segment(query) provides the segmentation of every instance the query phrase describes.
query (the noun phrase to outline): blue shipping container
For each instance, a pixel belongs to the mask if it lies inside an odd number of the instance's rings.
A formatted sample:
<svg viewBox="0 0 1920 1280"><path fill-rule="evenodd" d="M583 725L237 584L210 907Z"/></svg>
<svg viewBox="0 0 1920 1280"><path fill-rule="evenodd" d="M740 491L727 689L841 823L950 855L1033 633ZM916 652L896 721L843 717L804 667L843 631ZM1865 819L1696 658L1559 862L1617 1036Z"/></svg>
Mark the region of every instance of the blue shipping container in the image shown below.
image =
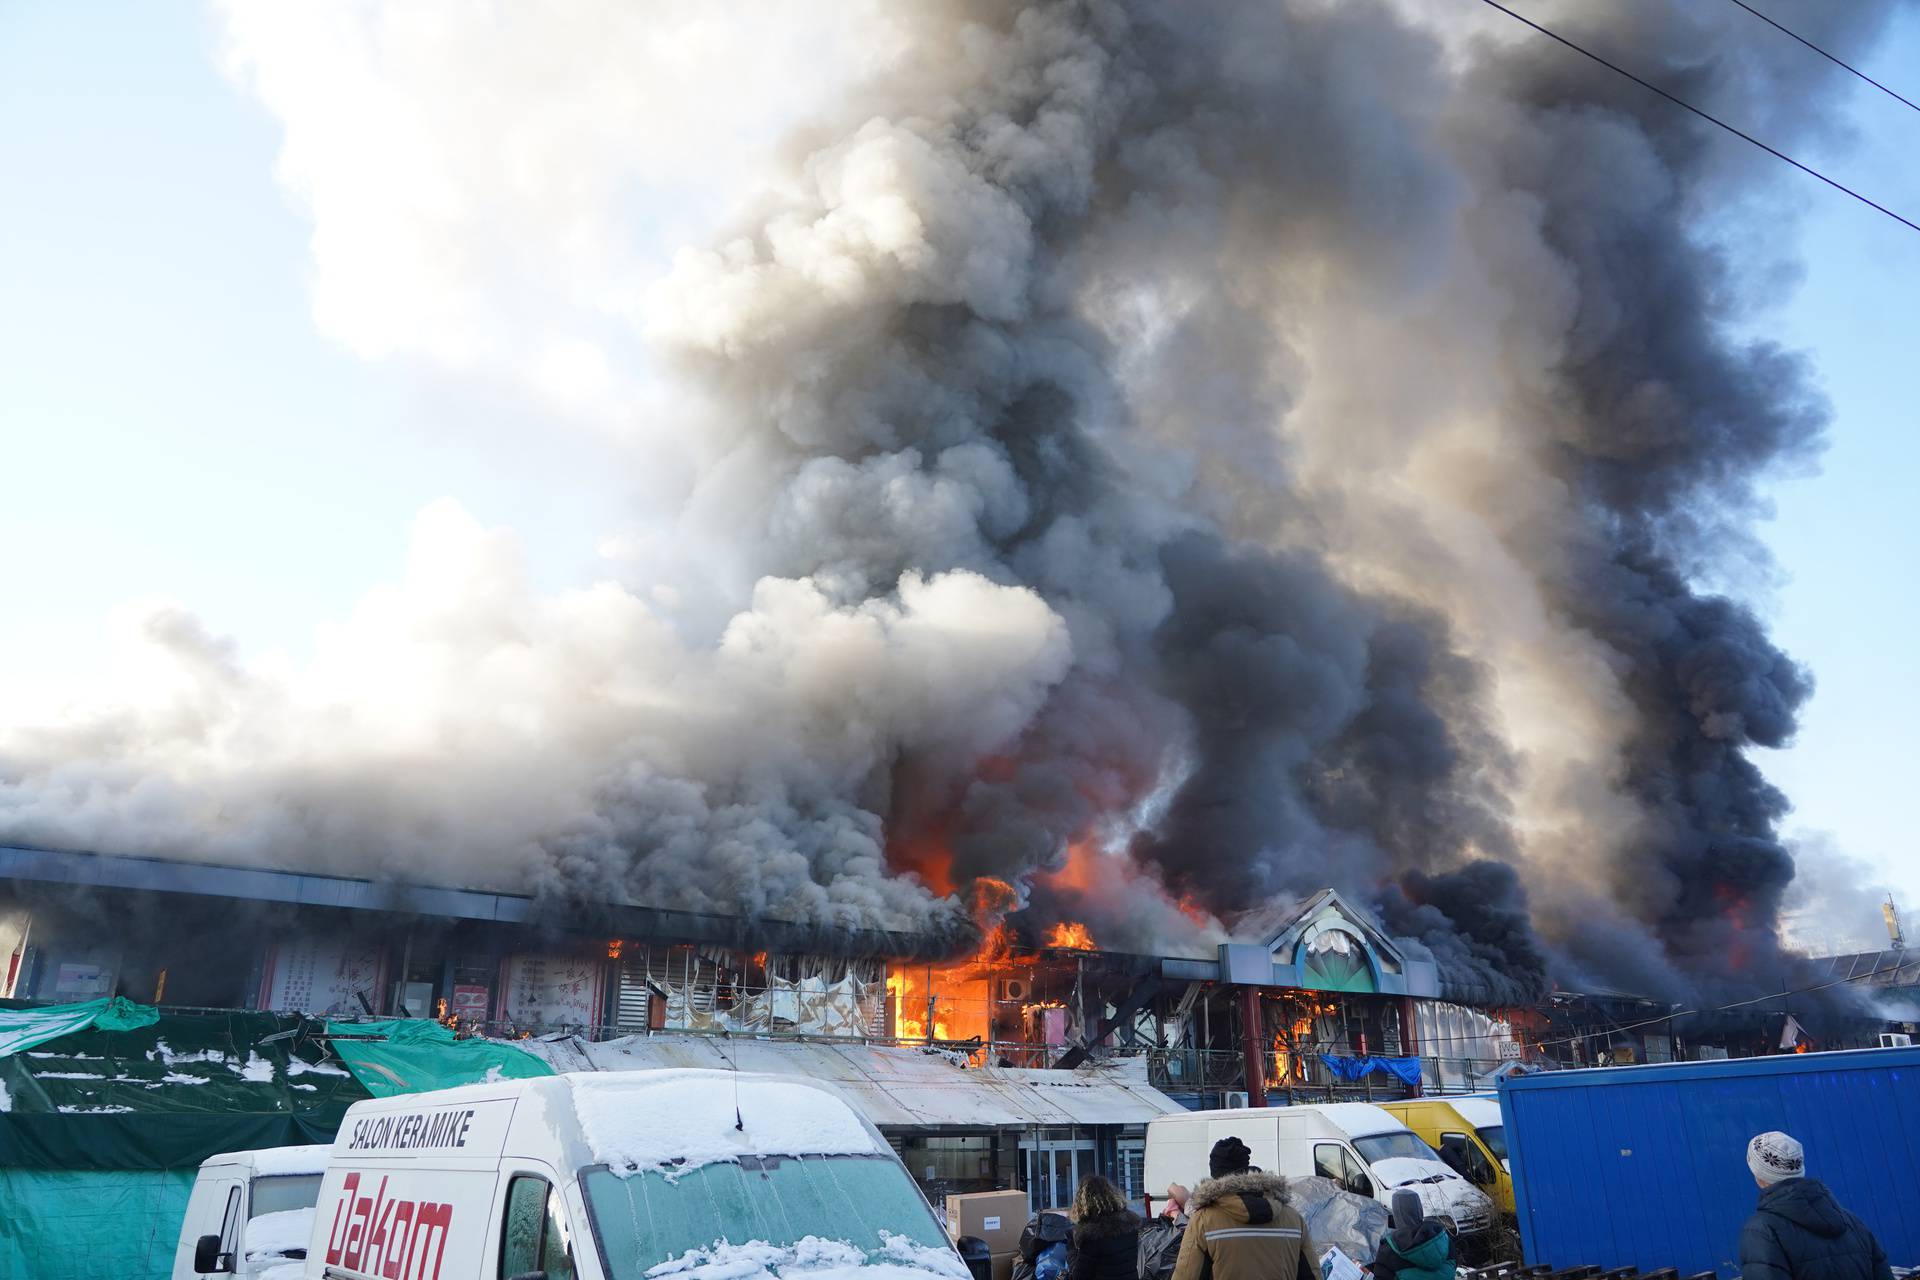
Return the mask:
<svg viewBox="0 0 1920 1280"><path fill-rule="evenodd" d="M1745 1161L1746 1143L1757 1133L1780 1129L1804 1143L1808 1172L1873 1229L1895 1267L1920 1264L1920 1048L1895 1048L1540 1073L1502 1081L1499 1091L1526 1260L1561 1268L1580 1265L1678 1267L1682 1275L1712 1270L1729 1279L1738 1275L1738 1236L1759 1195Z"/></svg>

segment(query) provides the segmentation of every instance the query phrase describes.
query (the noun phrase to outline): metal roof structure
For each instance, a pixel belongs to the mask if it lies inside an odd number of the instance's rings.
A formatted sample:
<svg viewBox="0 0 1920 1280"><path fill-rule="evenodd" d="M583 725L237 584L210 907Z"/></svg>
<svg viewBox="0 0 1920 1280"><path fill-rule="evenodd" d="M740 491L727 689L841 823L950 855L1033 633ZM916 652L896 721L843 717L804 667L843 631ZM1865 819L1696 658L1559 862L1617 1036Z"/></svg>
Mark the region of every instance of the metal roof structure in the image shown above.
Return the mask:
<svg viewBox="0 0 1920 1280"><path fill-rule="evenodd" d="M1855 953L1816 958L1811 962L1819 981L1858 981L1877 986L1920 986L1920 950L1904 949L1888 949L1880 951Z"/></svg>
<svg viewBox="0 0 1920 1280"><path fill-rule="evenodd" d="M763 917L754 919L676 911L627 902L547 904L529 895L160 858L0 846L0 877L17 882L221 898L487 922L782 951L844 953L905 957L940 956L954 950L955 939L931 935L821 926Z"/></svg>
<svg viewBox="0 0 1920 1280"><path fill-rule="evenodd" d="M547 1060L558 1070L622 1071L667 1068L702 1068L796 1075L832 1084L853 1100L876 1126L895 1129L958 1127L1036 1127L1143 1124L1159 1115L1183 1111L1181 1105L1146 1083L1144 1058L1066 1070L961 1067L942 1051L888 1046L655 1034L591 1043L572 1037L514 1042Z"/></svg>

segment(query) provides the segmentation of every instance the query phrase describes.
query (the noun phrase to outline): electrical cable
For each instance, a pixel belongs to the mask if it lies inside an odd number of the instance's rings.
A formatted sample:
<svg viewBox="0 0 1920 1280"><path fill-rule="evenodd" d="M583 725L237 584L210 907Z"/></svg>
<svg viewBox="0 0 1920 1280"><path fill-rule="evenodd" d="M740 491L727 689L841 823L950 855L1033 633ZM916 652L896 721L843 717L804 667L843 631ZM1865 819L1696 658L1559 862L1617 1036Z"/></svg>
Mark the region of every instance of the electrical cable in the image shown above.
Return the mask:
<svg viewBox="0 0 1920 1280"><path fill-rule="evenodd" d="M1481 0L1486 4L1570 49L1645 88L1691 113L1740 138L1913 230L1920 231L1920 223L1915 222L1724 121L1519 13L1496 0Z"/></svg>
<svg viewBox="0 0 1920 1280"><path fill-rule="evenodd" d="M1729 0L1733 4L1790 37L1915 111L1920 111L1920 106L1819 46L1741 0Z"/></svg>

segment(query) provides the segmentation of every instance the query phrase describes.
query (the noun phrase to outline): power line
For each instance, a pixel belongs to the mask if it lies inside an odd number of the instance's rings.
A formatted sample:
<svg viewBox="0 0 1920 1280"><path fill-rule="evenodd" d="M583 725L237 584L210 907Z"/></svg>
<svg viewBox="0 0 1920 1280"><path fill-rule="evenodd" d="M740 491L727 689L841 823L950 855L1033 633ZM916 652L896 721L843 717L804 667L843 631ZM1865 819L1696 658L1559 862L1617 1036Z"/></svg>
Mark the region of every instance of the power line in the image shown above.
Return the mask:
<svg viewBox="0 0 1920 1280"><path fill-rule="evenodd" d="M1920 225L1784 153L1601 56L1594 53L1495 0L1481 0L1486 4L1589 59L1626 78L1695 115L1740 138L1915 231L1920 231Z"/></svg>
<svg viewBox="0 0 1920 1280"><path fill-rule="evenodd" d="M1824 49L1801 36L1772 18L1740 0L1729 0L1733 4L1780 31L1912 109L1920 112L1920 106Z"/></svg>

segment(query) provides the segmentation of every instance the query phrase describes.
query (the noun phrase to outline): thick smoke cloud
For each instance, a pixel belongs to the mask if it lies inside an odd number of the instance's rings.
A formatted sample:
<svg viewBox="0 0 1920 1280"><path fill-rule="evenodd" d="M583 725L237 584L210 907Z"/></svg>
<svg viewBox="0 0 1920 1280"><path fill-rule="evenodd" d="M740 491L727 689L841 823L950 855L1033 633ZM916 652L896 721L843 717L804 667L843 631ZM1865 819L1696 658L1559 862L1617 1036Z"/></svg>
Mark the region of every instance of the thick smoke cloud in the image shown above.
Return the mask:
<svg viewBox="0 0 1920 1280"><path fill-rule="evenodd" d="M377 13L327 40L295 39L274 12L236 4L228 22L241 75L288 124L288 173L313 210L321 325L354 348L521 383L632 435L639 491L668 490L621 582L554 599L529 590L504 539L448 507L431 514L405 582L374 594L312 671L261 672L179 611L139 624L167 676L142 694L0 731L0 837L155 852L410 868L424 877L962 937L979 905L1085 920L1103 942L1149 950L1204 945L1240 910L1335 885L1432 950L1457 991L1520 1000L1558 979L1682 996L1777 971L1776 912L1793 867L1776 831L1786 808L1746 754L1787 740L1811 683L1744 607L1708 589L1752 566L1759 483L1816 447L1825 412L1794 356L1739 336L1755 302L1741 263L1747 219L1780 217L1779 173L1490 11L1437 18L1425 6L997 1L882 5L822 24L806 126L720 171L755 175L721 231L651 270L619 231L624 185L662 171L628 139L650 108L688 112L692 137L723 138L700 93L645 103L621 90L663 46L617 17L547 31L466 23L448 55ZM1541 14L1786 144L1831 134L1829 67L1693 5L1538 6ZM554 115L491 112L524 162L548 137L566 198L442 135L465 127L455 102L528 39L586 68L566 87L509 76L499 99L567 100L592 127L552 135ZM399 173L411 146L439 156L437 185L395 208L365 201L356 132ZM345 60L410 127L337 117L313 58ZM1848 51L1872 39L1883 5L1793 14L1817 40ZM401 249L445 240L432 270L380 274ZM722 58L707 12L672 10L695 48ZM731 97L716 116L757 119Z"/></svg>

